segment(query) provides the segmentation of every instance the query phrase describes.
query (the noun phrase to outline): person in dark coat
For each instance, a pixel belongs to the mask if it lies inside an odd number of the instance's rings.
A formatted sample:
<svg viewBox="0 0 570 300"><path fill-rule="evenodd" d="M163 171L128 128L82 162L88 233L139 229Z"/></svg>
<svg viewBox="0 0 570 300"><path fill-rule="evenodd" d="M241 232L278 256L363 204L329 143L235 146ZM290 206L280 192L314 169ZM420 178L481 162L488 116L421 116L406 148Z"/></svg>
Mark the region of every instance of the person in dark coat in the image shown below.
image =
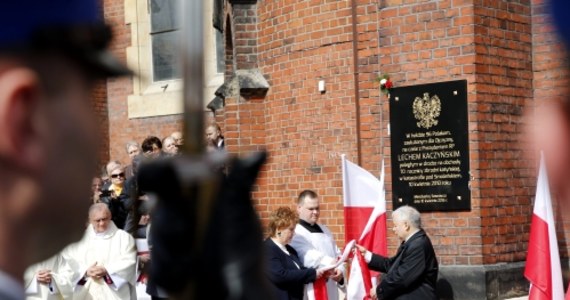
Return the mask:
<svg viewBox="0 0 570 300"><path fill-rule="evenodd" d="M394 225L393 230L402 242L395 256L389 258L384 256L372 253L359 244L355 247L362 253L371 270L383 272L380 284L371 290L371 298L386 300L392 299L403 300L427 300L438 299L436 293L436 284L438 273L438 262L431 242L429 238L421 227L420 213L414 208L410 206L403 206L393 211L392 216Z"/></svg>
<svg viewBox="0 0 570 300"><path fill-rule="evenodd" d="M266 274L269 280L272 284L274 299L279 300L299 300L303 299L305 284L312 282L326 273L313 268L304 268L294 248L289 245L294 234L295 228L298 221L298 217L294 211L287 207L280 207L271 214L269 220L268 229L269 237L264 241L267 263Z"/></svg>

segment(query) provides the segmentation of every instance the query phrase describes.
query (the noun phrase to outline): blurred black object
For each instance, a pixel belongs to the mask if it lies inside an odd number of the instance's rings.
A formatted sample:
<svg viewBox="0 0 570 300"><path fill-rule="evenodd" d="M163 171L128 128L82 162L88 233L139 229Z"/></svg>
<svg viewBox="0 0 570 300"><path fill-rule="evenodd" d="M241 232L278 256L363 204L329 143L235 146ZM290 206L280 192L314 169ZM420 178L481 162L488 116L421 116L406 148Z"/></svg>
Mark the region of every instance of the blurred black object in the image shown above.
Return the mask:
<svg viewBox="0 0 570 300"><path fill-rule="evenodd" d="M232 159L227 164L230 170L227 176L217 171L217 166L226 161L226 154L215 152L196 157L183 155L163 160L154 161L141 167L139 177L139 188L158 199L151 218L152 222L150 233L152 244L151 257L152 265L150 273L151 279L164 289L172 299L270 299L263 268L262 231L260 222L251 202L251 192L259 171L266 159L266 152L256 153L245 159Z"/></svg>

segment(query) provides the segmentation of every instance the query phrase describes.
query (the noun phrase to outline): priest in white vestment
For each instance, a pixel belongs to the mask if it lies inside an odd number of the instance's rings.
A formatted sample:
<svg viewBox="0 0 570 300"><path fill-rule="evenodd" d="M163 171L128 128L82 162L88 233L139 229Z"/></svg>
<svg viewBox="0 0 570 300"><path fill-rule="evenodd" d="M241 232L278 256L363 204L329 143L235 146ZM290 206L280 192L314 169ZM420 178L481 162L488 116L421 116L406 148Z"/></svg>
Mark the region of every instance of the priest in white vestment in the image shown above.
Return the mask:
<svg viewBox="0 0 570 300"><path fill-rule="evenodd" d="M70 260L70 264L74 269L76 276L73 282L74 287L73 299L87 300L92 299L103 299L107 300L118 299L125 300L136 299L135 284L135 272L136 252L134 239L130 234L117 228L111 220L111 213L105 203L98 203L92 205L89 211L89 225L82 240L66 249L64 256Z"/></svg>
<svg viewBox="0 0 570 300"><path fill-rule="evenodd" d="M290 244L298 253L298 255L305 267L318 268L333 265L342 254L336 243L331 232L328 227L322 224L317 224L320 213L319 199L316 193L310 190L304 190L299 196L297 206L300 220L295 229L295 234ZM327 280L327 291L328 299L333 300L339 299L339 288L344 288L344 276L345 270L344 265L340 265Z"/></svg>
<svg viewBox="0 0 570 300"><path fill-rule="evenodd" d="M73 277L73 273L70 267L59 253L54 256L44 261L32 265L26 269L24 276L24 282L26 290L26 300L52 300L71 299L72 290L71 281Z"/></svg>

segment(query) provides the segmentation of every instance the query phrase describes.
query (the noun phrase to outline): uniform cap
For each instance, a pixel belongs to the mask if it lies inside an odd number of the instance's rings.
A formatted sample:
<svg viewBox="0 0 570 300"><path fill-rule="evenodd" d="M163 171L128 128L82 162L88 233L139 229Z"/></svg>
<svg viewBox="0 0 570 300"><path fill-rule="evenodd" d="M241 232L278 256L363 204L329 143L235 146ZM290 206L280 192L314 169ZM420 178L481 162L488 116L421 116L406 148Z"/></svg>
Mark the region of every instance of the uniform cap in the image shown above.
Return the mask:
<svg viewBox="0 0 570 300"><path fill-rule="evenodd" d="M106 49L112 37L110 27L104 24L102 17L102 11L97 0L14 0L3 3L0 16L0 50L25 50L39 53L44 51L61 52L66 56L76 60L94 74L100 76L115 76L131 74L130 70L120 62Z"/></svg>

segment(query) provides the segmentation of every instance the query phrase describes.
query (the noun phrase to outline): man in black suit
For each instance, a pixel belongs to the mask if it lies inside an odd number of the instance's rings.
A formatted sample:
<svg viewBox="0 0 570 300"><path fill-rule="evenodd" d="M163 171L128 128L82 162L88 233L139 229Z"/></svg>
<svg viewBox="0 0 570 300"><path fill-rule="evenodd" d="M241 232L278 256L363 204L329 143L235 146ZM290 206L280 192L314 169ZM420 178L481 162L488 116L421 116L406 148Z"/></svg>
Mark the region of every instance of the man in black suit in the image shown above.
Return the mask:
<svg viewBox="0 0 570 300"><path fill-rule="evenodd" d="M366 248L359 245L356 246L363 255L371 270L383 272L380 284L371 290L372 299L426 300L437 299L436 290L436 284L438 273L438 264L432 244L429 238L421 227L420 213L415 208L408 206L403 206L393 211L392 216L394 225L393 230L402 242L396 255L390 258L369 252Z"/></svg>

